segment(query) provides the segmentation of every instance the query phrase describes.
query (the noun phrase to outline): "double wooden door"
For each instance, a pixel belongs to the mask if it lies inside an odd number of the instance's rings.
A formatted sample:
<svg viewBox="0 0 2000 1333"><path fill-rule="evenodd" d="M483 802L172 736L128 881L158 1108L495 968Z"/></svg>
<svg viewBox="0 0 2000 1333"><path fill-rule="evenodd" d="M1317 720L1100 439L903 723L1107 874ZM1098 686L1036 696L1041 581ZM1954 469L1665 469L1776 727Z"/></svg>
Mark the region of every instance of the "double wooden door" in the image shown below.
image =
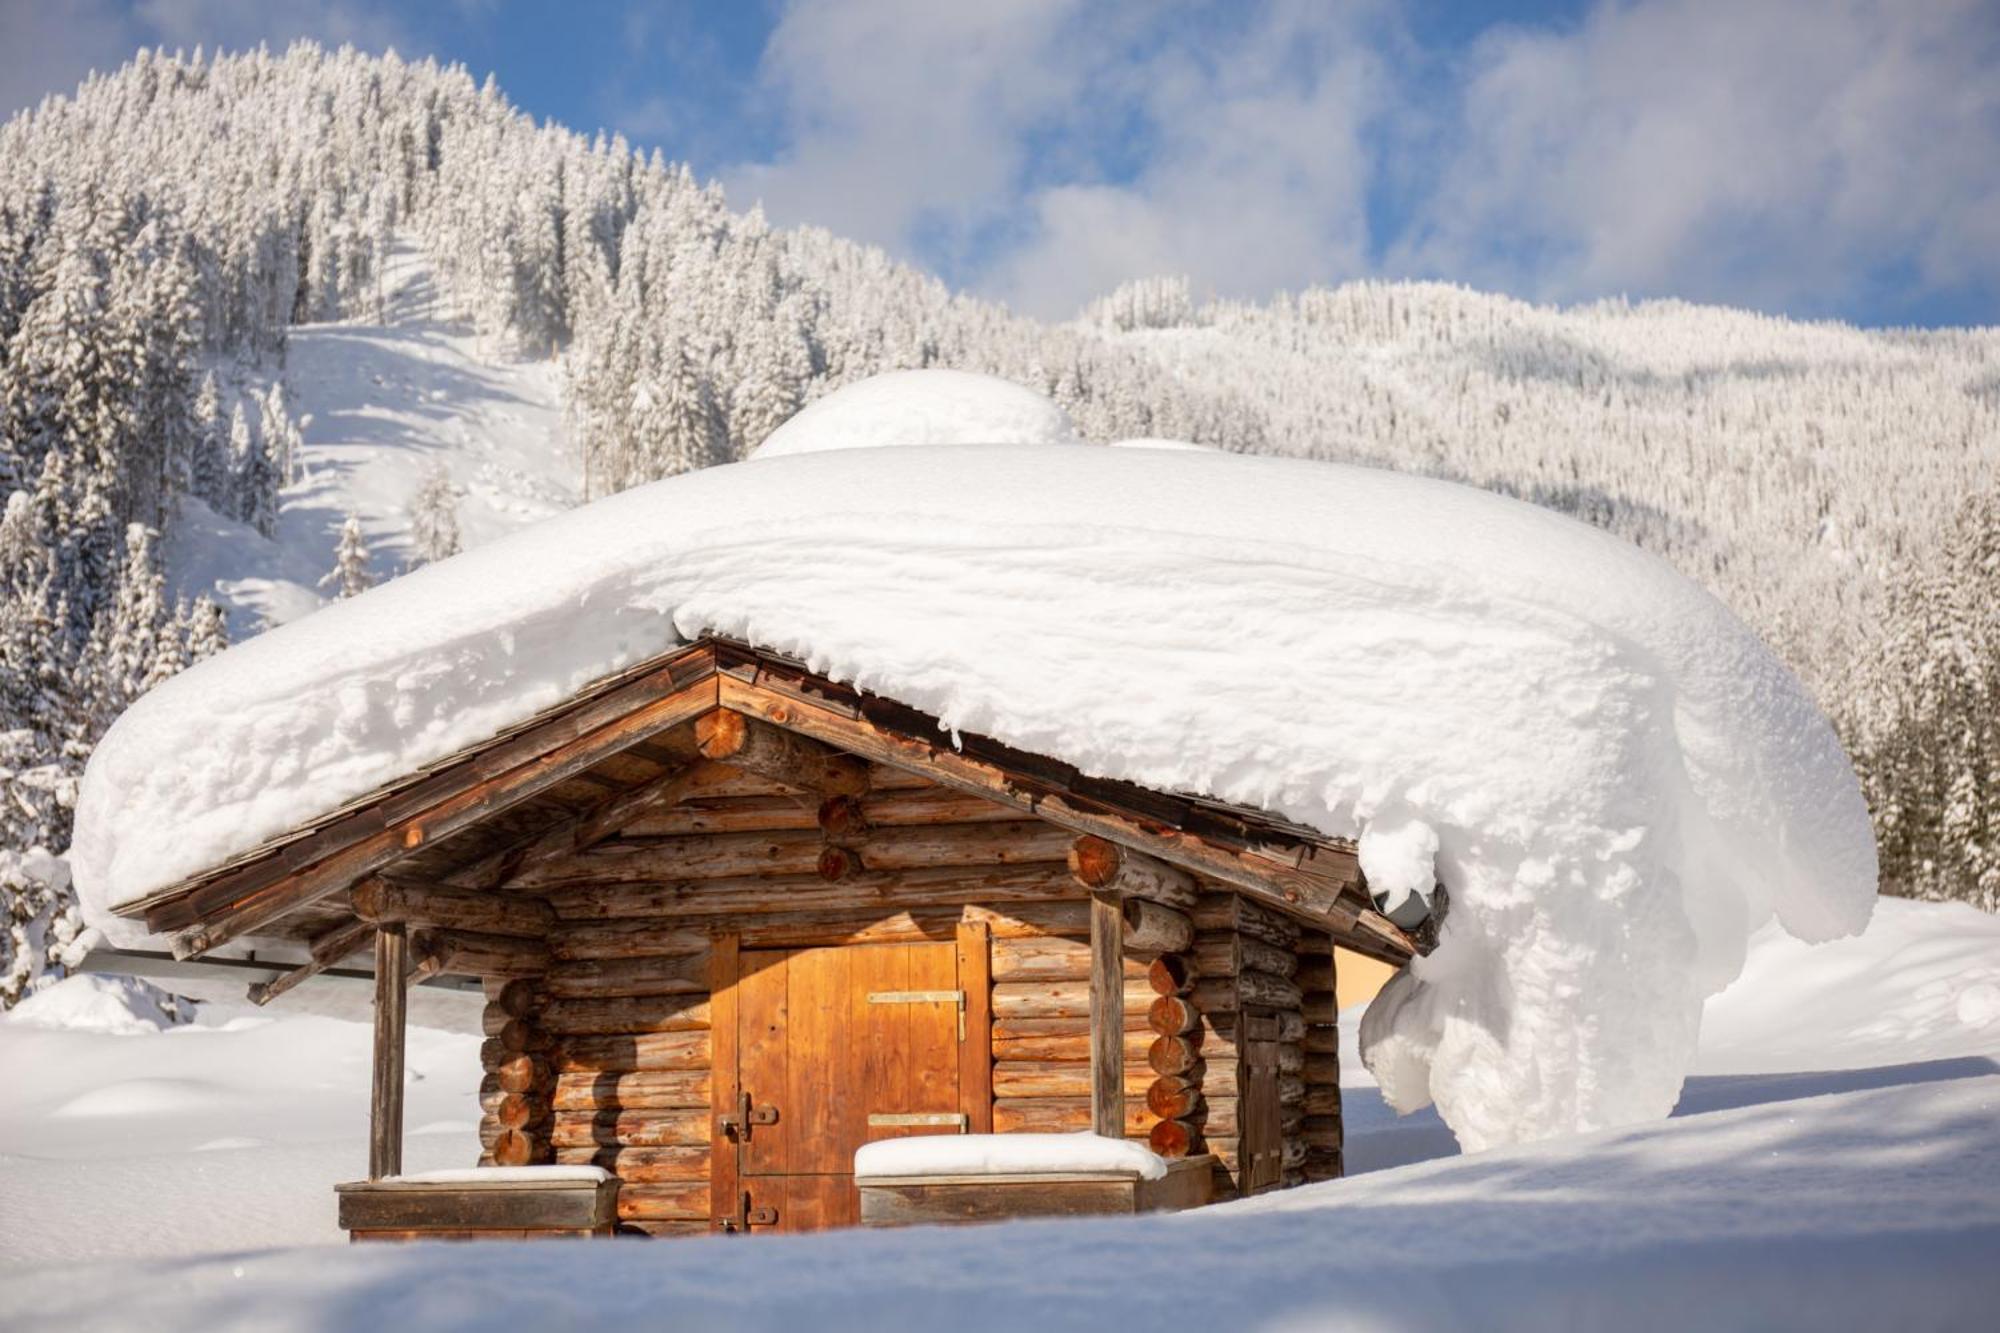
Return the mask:
<svg viewBox="0 0 2000 1333"><path fill-rule="evenodd" d="M740 952L734 997L736 1087L725 1091L713 1154L733 1156L735 1217L717 1224L747 1231L805 1231L858 1224L859 1201L853 1178L855 1150L874 1139L986 1130L991 1119L983 936L975 954L960 940Z"/></svg>

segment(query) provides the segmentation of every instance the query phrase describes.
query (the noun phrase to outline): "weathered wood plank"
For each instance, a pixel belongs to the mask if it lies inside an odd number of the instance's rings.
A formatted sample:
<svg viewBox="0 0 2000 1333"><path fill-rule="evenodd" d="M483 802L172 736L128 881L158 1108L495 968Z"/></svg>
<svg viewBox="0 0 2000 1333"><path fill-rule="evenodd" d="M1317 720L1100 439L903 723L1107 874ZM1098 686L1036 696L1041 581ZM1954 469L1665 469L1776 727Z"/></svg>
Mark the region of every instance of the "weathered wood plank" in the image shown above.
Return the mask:
<svg viewBox="0 0 2000 1333"><path fill-rule="evenodd" d="M555 914L547 903L536 898L399 881L376 875L365 878L348 890L349 906L363 922L402 922L418 928L447 928L492 935L540 938L555 924Z"/></svg>
<svg viewBox="0 0 2000 1333"><path fill-rule="evenodd" d="M1123 912L1115 892L1095 892L1092 896L1091 964L1089 990L1092 1039L1092 1126L1097 1135L1119 1137L1123 1098L1123 1043L1122 1039L1125 980L1123 976Z"/></svg>
<svg viewBox="0 0 2000 1333"><path fill-rule="evenodd" d="M402 1162L404 1085L405 1075L407 933L400 923L378 927L375 938L375 966L374 1029L371 1097L369 1178L374 1181L401 1174Z"/></svg>
<svg viewBox="0 0 2000 1333"><path fill-rule="evenodd" d="M541 1025L557 1038L561 1050L574 1053L579 1047L578 1039L593 1037L613 1038L619 1035L666 1034L708 1030L711 1022L711 1004L706 992L632 997L551 999L542 1010Z"/></svg>

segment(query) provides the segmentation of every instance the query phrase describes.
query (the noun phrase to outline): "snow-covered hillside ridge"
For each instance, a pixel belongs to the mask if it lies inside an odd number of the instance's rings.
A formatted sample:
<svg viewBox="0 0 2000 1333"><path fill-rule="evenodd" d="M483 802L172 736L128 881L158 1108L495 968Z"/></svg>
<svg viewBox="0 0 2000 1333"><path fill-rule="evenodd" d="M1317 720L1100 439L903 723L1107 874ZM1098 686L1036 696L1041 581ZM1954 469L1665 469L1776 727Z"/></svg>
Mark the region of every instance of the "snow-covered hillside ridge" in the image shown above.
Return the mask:
<svg viewBox="0 0 2000 1333"><path fill-rule="evenodd" d="M129 904L529 717L600 678L710 631L788 652L829 675L1099 776L1265 808L1359 842L1376 893L1430 896L1441 877L1453 903L1439 950L1398 981L1375 1032L1390 1097L1408 1109L1434 1098L1468 1145L1485 1146L1666 1115L1693 1052L1700 1000L1736 975L1746 932L1771 915L1810 941L1859 930L1874 899L1877 867L1867 812L1839 741L1795 679L1717 600L1632 545L1537 507L1460 486L1370 469L1196 451L1091 448L1063 435L1059 411L1005 382L933 370L861 383L824 400L771 437L773 453L632 489L378 588L203 662L139 700L104 737L86 772L72 863L91 923L118 939L139 929L106 909ZM1039 418L1042 443L979 444Z"/></svg>
<svg viewBox="0 0 2000 1333"><path fill-rule="evenodd" d="M1178 1216L777 1238L594 1245L348 1246L336 1225L331 1182L358 1177L367 1157L366 986L310 981L269 1012L228 1001L203 1005L193 1021L130 1037L74 1028L54 1013L0 1022L0 1068L43 1071L0 1083L0 1328L127 1329L140 1310L149 1329L283 1328L365 1333L381 1328L601 1327L667 1317L684 1328L868 1330L1185 1326L1280 1328L1960 1329L1985 1327L2000 1293L2000 1022L1987 1003L2000 989L2000 920L1965 908L1885 901L1864 935L1808 949L1771 927L1753 937L1742 979L1708 1004L1698 1065L1673 1119L1657 1125L1459 1157L1431 1112L1395 1118L1350 1053L1342 1062L1349 1178ZM476 1156L477 1011L468 1005L462 1032L441 1032L420 1012L411 1033L411 1169L465 1164ZM97 1008L101 996L62 997L77 978L46 1004L64 1015Z"/></svg>

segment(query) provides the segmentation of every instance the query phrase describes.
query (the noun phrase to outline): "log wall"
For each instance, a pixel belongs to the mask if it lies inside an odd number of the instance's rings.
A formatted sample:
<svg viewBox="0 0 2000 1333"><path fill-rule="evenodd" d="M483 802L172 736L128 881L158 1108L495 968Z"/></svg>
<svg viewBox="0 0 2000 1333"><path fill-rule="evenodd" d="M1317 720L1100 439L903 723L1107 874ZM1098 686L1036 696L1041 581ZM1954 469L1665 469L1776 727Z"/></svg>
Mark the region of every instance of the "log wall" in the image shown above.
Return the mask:
<svg viewBox="0 0 2000 1333"><path fill-rule="evenodd" d="M547 905L551 922L535 974L488 982L480 1162L598 1164L621 1176L620 1223L658 1235L705 1233L712 1227L709 1187L716 1090L734 1081L715 1069L709 988L712 940L729 934L747 949L951 939L961 922L983 922L990 943L992 1123L995 1132L1083 1130L1090 1126L1089 902L1062 857L1071 839L995 804L881 766L819 801L796 788L710 763L617 830L517 868L498 892ZM1330 1024L1331 957L1328 940L1213 883L1151 899L1125 898L1125 1133L1171 1156L1215 1152L1218 1198L1244 1189L1240 1029L1246 1014L1267 1015L1281 1026L1279 1087L1285 1184L1339 1173L1337 1055L1325 1052L1332 1029L1305 1016L1325 991Z"/></svg>

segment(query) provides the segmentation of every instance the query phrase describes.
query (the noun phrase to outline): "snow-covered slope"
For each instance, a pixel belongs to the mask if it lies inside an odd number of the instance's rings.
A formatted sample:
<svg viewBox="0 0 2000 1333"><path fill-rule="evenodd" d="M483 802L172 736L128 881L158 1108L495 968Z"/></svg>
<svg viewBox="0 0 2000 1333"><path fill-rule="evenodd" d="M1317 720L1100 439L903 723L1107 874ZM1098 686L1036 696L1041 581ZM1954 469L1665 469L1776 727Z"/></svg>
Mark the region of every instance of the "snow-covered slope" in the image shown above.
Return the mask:
<svg viewBox="0 0 2000 1333"><path fill-rule="evenodd" d="M410 507L428 469L442 465L451 478L466 549L576 505L581 467L565 439L560 402L561 369L555 361L518 361L442 314L429 267L407 243L391 253L383 322L310 324L291 327L282 375L292 413L304 424L297 480L282 491L276 536L270 540L188 496L166 545L169 578L180 596L210 595L228 610L237 636L295 619L321 606L330 594L319 582L333 568L337 530L350 512L361 519L378 581L399 572L411 561Z"/></svg>
<svg viewBox="0 0 2000 1333"><path fill-rule="evenodd" d="M0 1068L39 1073L0 1083L0 1263L0 1327L129 1328L140 1310L152 1330L462 1328L608 1326L669 1318L676 1328L864 1330L1152 1327L1777 1328L1985 1328L2000 1288L2000 1021L1978 998L2000 970L2000 922L1962 909L1887 900L1866 934L1810 953L1772 931L1756 937L1741 982L1712 1002L1702 1066L1669 1122L1460 1158L1430 1112L1390 1122L1365 1075L1348 1062L1348 1178L1172 1218L611 1245L339 1247L330 1187L366 1161L366 1024L213 1006L196 1025L125 1038L0 1022ZM411 1169L471 1161L477 1036L412 1031ZM1876 1020L1900 1034L1876 1047L1857 1043ZM338 983L312 983L284 1003L310 1005Z"/></svg>

